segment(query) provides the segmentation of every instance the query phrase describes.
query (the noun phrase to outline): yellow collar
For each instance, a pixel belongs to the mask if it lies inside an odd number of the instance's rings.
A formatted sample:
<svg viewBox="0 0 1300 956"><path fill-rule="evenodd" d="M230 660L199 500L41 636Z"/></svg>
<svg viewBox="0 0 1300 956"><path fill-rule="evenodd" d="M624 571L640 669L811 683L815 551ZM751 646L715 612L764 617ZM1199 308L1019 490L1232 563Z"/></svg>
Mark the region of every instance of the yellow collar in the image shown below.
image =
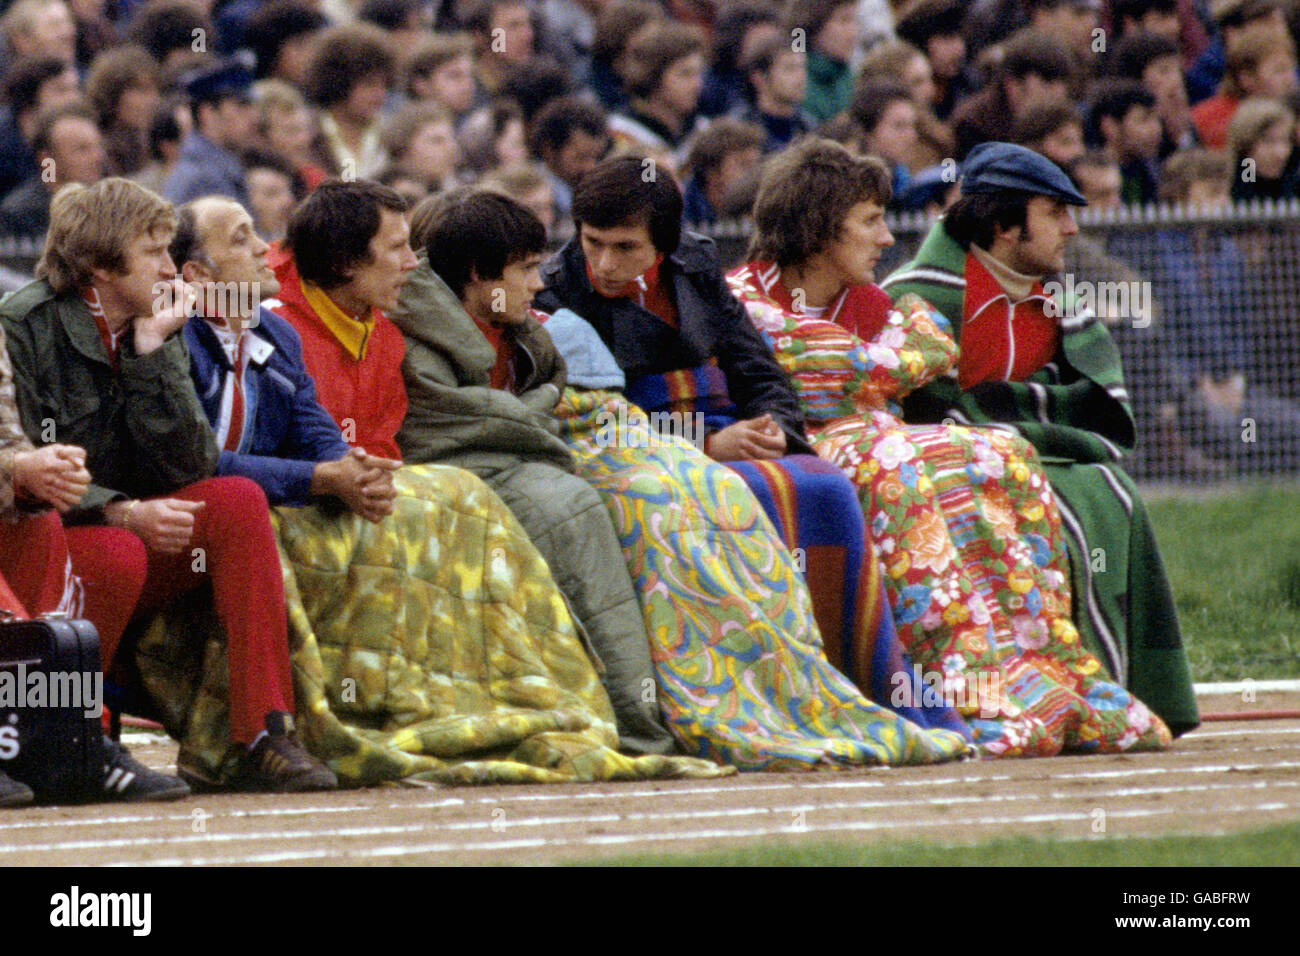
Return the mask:
<svg viewBox="0 0 1300 956"><path fill-rule="evenodd" d="M345 349L358 361L363 360L375 325L375 311L371 309L364 320L358 320L346 314L328 295L324 290L306 280L302 280L302 289L304 297L315 313Z"/></svg>

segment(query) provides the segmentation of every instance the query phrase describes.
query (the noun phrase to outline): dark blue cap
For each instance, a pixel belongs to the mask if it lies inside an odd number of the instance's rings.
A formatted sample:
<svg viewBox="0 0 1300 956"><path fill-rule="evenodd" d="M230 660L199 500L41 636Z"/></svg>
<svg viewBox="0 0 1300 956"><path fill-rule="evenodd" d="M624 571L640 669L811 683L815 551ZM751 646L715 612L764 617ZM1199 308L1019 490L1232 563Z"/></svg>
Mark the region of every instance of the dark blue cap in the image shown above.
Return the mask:
<svg viewBox="0 0 1300 956"><path fill-rule="evenodd" d="M228 98L243 98L249 96L249 91L254 79L251 57L237 54L204 65L188 72L180 78L180 83L194 102L213 102Z"/></svg>
<svg viewBox="0 0 1300 956"><path fill-rule="evenodd" d="M986 142L975 147L967 156L962 166L961 189L963 195L1014 190L1051 197L1073 205L1087 205L1087 200L1079 193L1065 173L1054 163L1040 154L1021 146L1003 142Z"/></svg>

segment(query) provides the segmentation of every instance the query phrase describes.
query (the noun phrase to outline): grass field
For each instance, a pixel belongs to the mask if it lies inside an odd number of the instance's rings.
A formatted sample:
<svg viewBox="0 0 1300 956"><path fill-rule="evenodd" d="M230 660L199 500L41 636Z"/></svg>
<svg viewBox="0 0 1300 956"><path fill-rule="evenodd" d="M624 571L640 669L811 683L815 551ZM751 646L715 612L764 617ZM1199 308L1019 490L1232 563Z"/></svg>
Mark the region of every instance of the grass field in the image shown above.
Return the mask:
<svg viewBox="0 0 1300 956"><path fill-rule="evenodd" d="M632 866L858 866L875 867L920 866L952 866L955 858L964 866L1226 866L1295 865L1300 858L1300 822L1217 836L1184 836L1108 838L1057 840L1003 838L966 844L914 840L876 844L832 843L769 844L701 854L631 855L592 861L599 865Z"/></svg>
<svg viewBox="0 0 1300 956"><path fill-rule="evenodd" d="M1194 681L1206 681L1300 677L1300 487L1258 486L1221 496L1149 497L1148 505L1174 592Z"/></svg>

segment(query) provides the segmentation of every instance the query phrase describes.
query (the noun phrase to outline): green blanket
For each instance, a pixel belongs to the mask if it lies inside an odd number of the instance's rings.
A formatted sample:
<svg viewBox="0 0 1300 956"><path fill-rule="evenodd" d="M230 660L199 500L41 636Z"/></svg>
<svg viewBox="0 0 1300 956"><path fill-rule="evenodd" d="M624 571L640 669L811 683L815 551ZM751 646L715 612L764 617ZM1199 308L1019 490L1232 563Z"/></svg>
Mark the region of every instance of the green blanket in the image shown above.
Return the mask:
<svg viewBox="0 0 1300 956"><path fill-rule="evenodd" d="M631 757L618 753L612 708L544 562L509 511L481 481L463 469L420 465L398 471L395 515L377 525L315 507L273 510L285 581L299 732L309 750L327 761L346 786L362 786L406 778L447 783L560 782L721 775L735 771L708 761L682 757ZM182 742L181 765L209 781L227 780L239 752L229 744L225 644L205 594L197 591L153 620L136 654L146 689L160 708L168 731Z"/></svg>

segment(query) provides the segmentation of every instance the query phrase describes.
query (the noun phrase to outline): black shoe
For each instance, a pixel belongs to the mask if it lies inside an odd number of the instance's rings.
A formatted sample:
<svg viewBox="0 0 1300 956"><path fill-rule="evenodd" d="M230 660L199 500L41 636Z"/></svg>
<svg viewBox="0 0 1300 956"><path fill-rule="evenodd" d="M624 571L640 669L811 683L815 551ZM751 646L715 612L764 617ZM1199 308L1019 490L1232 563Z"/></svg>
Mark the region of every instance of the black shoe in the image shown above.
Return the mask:
<svg viewBox="0 0 1300 956"><path fill-rule="evenodd" d="M240 790L279 793L333 790L338 788L337 777L325 764L310 755L297 739L291 715L281 712L271 712L266 719L267 732L246 756L236 785Z"/></svg>
<svg viewBox="0 0 1300 956"><path fill-rule="evenodd" d="M108 801L136 802L177 800L190 795L191 791L183 780L148 768L133 758L122 744L105 737L104 742L105 757L104 799Z"/></svg>
<svg viewBox="0 0 1300 956"><path fill-rule="evenodd" d="M26 805L32 803L34 799L34 795L31 789L24 784L9 777L4 772L0 770L0 807L13 807Z"/></svg>

